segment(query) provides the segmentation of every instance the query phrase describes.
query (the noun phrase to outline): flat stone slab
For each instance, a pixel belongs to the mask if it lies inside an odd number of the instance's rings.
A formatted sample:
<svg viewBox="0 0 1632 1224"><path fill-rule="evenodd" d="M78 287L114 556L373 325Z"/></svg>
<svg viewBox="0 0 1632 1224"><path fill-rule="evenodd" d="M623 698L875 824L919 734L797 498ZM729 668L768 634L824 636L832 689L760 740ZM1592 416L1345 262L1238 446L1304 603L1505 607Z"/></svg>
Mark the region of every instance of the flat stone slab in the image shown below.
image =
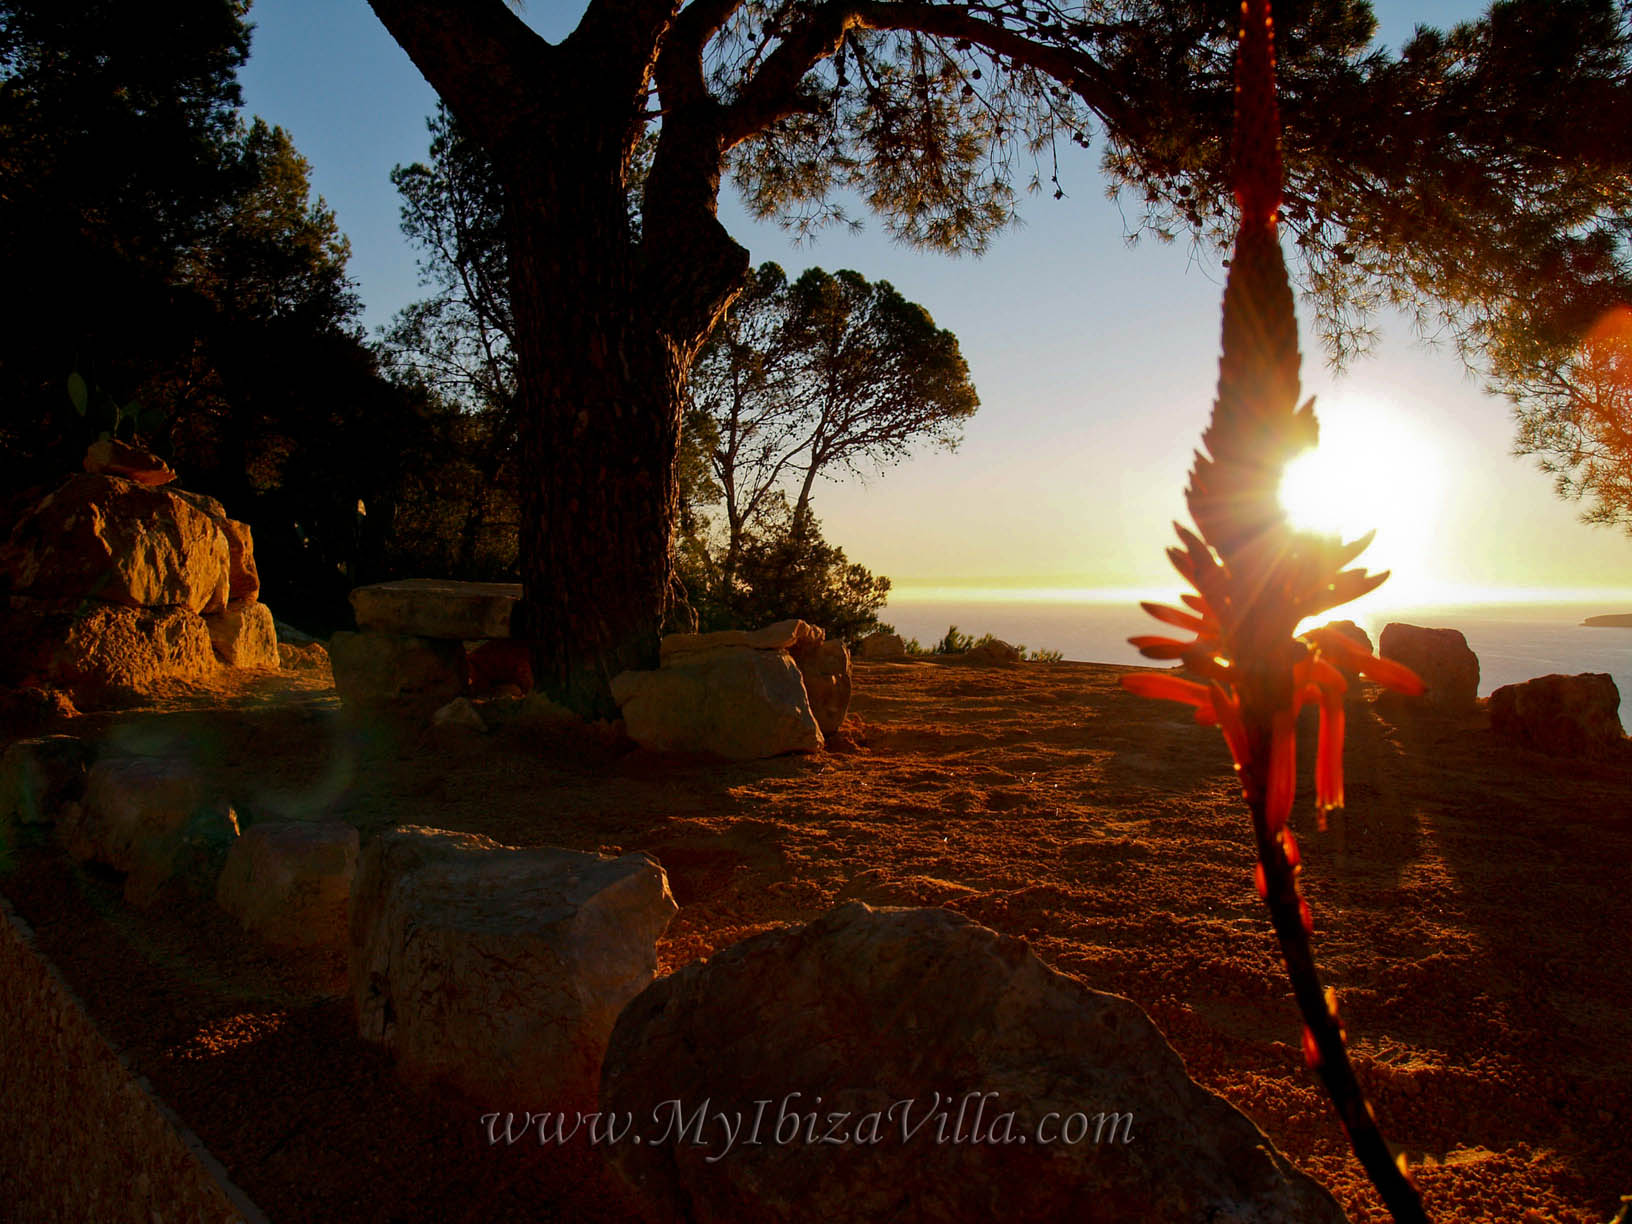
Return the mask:
<svg viewBox="0 0 1632 1224"><path fill-rule="evenodd" d="M672 634L663 636L660 646L660 659L663 666L679 656L730 647L770 650L782 649L796 651L802 648L813 648L824 641L824 630L797 619L777 622L757 630L729 630L698 634Z"/></svg>
<svg viewBox="0 0 1632 1224"><path fill-rule="evenodd" d="M358 628L402 635L460 641L512 637L512 617L522 595L521 584L465 582L435 579L407 579L354 588L350 596Z"/></svg>

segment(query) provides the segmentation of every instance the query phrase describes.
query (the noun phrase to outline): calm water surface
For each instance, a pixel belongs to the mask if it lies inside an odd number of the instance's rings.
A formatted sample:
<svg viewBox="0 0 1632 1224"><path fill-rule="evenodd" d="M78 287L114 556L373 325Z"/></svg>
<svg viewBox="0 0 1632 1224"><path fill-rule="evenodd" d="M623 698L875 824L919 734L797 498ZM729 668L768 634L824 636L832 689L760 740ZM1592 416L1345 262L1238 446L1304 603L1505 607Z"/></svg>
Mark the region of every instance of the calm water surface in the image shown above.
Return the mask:
<svg viewBox="0 0 1632 1224"><path fill-rule="evenodd" d="M1480 696L1500 686L1551 673L1603 672L1612 675L1622 696L1622 725L1632 716L1632 628L1586 628L1579 623L1587 616L1632 610L1600 604L1547 603L1451 605L1402 609L1355 617L1375 641L1388 621L1461 629L1480 661ZM909 594L893 600L880 615L906 638L916 637L926 648L943 637L950 624L976 637L988 633L1028 648L1059 650L1068 660L1130 664L1143 662L1126 640L1129 635L1164 632L1132 602L1120 603L997 599L960 601L912 598Z"/></svg>

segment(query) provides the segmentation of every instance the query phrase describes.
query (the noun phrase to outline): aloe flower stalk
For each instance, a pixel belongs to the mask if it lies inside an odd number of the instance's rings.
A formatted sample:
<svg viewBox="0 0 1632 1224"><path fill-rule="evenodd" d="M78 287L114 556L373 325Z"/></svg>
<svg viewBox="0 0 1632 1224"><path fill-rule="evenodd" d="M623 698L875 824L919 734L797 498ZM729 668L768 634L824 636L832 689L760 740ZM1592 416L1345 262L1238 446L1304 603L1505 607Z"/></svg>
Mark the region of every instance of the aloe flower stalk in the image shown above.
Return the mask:
<svg viewBox="0 0 1632 1224"><path fill-rule="evenodd" d="M1300 855L1288 823L1295 792L1296 722L1304 703L1320 708L1315 797L1323 828L1327 810L1342 806L1345 671L1408 693L1422 693L1421 681L1405 667L1374 656L1335 630L1295 634L1300 621L1368 593L1388 576L1345 567L1370 544L1292 530L1277 496L1286 462L1318 440L1312 400L1300 406L1299 350L1293 299L1276 232L1282 177L1274 77L1273 32L1268 0L1243 0L1235 95L1234 178L1240 218L1224 296L1222 350L1217 397L1185 497L1197 532L1176 525L1182 547L1168 550L1175 568L1196 590L1182 597L1187 609L1144 604L1151 616L1194 635L1186 640L1153 636L1130 639L1149 659L1180 660L1195 680L1168 673L1127 674L1122 684L1135 693L1181 701L1195 708L1197 722L1219 726L1232 754L1252 820L1258 855L1256 885L1268 908L1304 1023L1303 1052L1335 1105L1357 1157L1397 1222L1427 1220L1403 1158L1393 1158L1351 1067L1334 992L1322 986L1311 945L1312 917L1299 889Z"/></svg>

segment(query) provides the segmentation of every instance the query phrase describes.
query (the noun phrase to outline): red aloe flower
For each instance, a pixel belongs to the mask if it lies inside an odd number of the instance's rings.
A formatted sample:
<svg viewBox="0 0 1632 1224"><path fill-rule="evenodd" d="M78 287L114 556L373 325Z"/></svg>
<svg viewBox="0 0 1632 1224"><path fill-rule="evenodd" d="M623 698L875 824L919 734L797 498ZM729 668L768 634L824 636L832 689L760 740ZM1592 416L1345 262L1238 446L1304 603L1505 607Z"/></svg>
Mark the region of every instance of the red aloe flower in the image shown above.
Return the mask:
<svg viewBox="0 0 1632 1224"><path fill-rule="evenodd" d="M1135 673L1122 678L1129 691L1190 704L1199 723L1218 725L1227 741L1252 817L1259 858L1255 882L1270 911L1304 1023L1305 1059L1319 1074L1350 1135L1357 1156L1398 1221L1426 1221L1419 1198L1401 1163L1396 1165L1351 1069L1334 993L1322 987L1309 940L1313 920L1297 885L1302 857L1288 824L1296 790L1296 720L1304 703L1317 703L1320 715L1314 798L1321 816L1342 804L1345 670L1408 693L1423 691L1417 676L1327 628L1296 636L1301 621L1365 594L1388 577L1345 567L1370 544L1370 536L1351 542L1292 530L1278 501L1280 478L1289 459L1315 443L1319 432L1311 401L1299 405L1299 357L1293 299L1277 236L1281 175L1274 79L1273 33L1268 0L1243 0L1234 136L1235 186L1240 218L1224 296L1222 350L1217 398L1185 494L1198 533L1176 524L1180 544L1168 556L1197 594L1182 597L1189 611L1146 603L1146 612L1192 637L1143 636L1129 639L1148 658L1181 662L1189 675Z"/></svg>

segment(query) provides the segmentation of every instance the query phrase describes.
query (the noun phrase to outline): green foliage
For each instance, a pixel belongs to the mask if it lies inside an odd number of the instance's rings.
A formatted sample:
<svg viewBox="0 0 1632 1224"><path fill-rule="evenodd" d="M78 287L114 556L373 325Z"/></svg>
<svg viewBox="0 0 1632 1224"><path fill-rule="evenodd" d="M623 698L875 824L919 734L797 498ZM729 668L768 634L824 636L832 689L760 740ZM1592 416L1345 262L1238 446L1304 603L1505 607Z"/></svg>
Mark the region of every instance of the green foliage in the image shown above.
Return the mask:
<svg viewBox="0 0 1632 1224"><path fill-rule="evenodd" d="M69 400L78 416L94 423L91 411L93 405L97 410L96 415L107 421L108 427L99 434L103 438L118 437L124 426L130 426L125 432L125 438L136 439L155 431L163 425L167 414L163 406L158 404L146 408L135 399L122 406L100 386L88 384L83 375L75 371L68 376L67 389Z"/></svg>
<svg viewBox="0 0 1632 1224"><path fill-rule="evenodd" d="M931 653L946 655L966 653L977 644L970 635L960 633L956 625L951 625L941 640L931 647Z"/></svg>
<svg viewBox="0 0 1632 1224"><path fill-rule="evenodd" d="M813 518L784 513L744 539L733 581L724 586L709 553L694 541L681 546L677 562L701 631L734 628L757 628L783 619L798 618L826 629L828 637L853 643L879 628L877 613L888 599L889 581L848 560L843 550L825 542Z"/></svg>

